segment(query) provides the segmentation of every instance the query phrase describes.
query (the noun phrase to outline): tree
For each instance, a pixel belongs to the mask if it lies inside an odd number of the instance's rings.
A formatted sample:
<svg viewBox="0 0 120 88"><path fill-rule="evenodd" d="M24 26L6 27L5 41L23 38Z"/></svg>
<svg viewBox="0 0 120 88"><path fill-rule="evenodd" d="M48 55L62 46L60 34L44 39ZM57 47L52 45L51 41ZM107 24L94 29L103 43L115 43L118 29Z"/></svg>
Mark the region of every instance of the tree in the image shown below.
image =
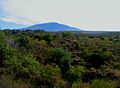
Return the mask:
<svg viewBox="0 0 120 88"><path fill-rule="evenodd" d="M16 41L19 43L19 47L26 47L24 48L28 47L29 40L28 39L26 36L22 35L21 37L20 35Z"/></svg>
<svg viewBox="0 0 120 88"><path fill-rule="evenodd" d="M48 60L48 62L54 63L60 67L61 68L61 72L64 73L68 70L70 66L72 61L71 56L71 54L65 50L61 48L49 48L47 52Z"/></svg>

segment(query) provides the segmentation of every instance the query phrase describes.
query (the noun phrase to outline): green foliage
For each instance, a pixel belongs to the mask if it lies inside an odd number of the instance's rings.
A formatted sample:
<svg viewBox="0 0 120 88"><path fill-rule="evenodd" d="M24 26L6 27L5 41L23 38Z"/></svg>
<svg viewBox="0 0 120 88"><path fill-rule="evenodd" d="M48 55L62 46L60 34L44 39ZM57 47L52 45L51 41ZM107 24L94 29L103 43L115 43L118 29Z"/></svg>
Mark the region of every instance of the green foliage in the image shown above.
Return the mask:
<svg viewBox="0 0 120 88"><path fill-rule="evenodd" d="M0 31L0 44L6 44L7 42L7 37L3 31Z"/></svg>
<svg viewBox="0 0 120 88"><path fill-rule="evenodd" d="M40 65L39 62L37 62L31 54L18 58L16 57L5 60L5 66L7 69L7 71L17 76L18 77L22 77L20 78L24 77L22 78L29 77L32 75L36 75L39 74Z"/></svg>
<svg viewBox="0 0 120 88"><path fill-rule="evenodd" d="M55 67L48 65L46 66L42 66L41 69L40 74L38 76L34 77L32 81L33 81L32 84L33 82L36 87L37 88L64 88L66 84L65 80L64 82L62 78L61 80L61 77L60 70L57 66Z"/></svg>
<svg viewBox="0 0 120 88"><path fill-rule="evenodd" d="M108 81L96 79L94 80L93 80L90 88L116 88L116 86L114 82L112 81Z"/></svg>
<svg viewBox="0 0 120 88"><path fill-rule="evenodd" d="M13 80L15 79L11 76L6 75L8 76L4 75L2 75L0 78L0 88L29 88L33 87L29 84L21 80Z"/></svg>
<svg viewBox="0 0 120 88"><path fill-rule="evenodd" d="M79 82L75 82L72 84L72 88L81 88L80 85L82 84Z"/></svg>
<svg viewBox="0 0 120 88"><path fill-rule="evenodd" d="M112 88L119 87L120 69L120 42L118 41L120 37L120 33L119 32L111 33L112 32L108 33L107 32L103 33L85 32L58 32L50 33L38 30L26 30L22 31L16 30L2 30L4 31L0 31L0 87L5 88ZM8 74L13 77L9 77L5 75L9 75ZM107 80L111 80L112 81L107 81ZM60 47L62 48L57 48Z"/></svg>
<svg viewBox="0 0 120 88"><path fill-rule="evenodd" d="M79 82L79 84L82 78L82 76L86 71L86 69L84 67L80 66L75 66L77 67L72 66L71 67L67 72L65 76L67 80L69 80L71 82Z"/></svg>
<svg viewBox="0 0 120 88"><path fill-rule="evenodd" d="M0 67L3 67L5 63L4 62L5 60L14 58L15 54L15 50L6 45L2 44L0 44Z"/></svg>
<svg viewBox="0 0 120 88"><path fill-rule="evenodd" d="M49 65L45 66L41 64L37 61L34 58L30 53L29 55L23 56L25 57L17 58L9 59L5 61L5 65L7 69L7 72L16 76L14 77L16 78L31 79L33 85L37 87L38 88L44 87L46 86L48 88L55 88L53 87L57 88L55 87L65 86L65 82L61 79L60 70L58 67L53 67Z"/></svg>
<svg viewBox="0 0 120 88"><path fill-rule="evenodd" d="M49 48L47 52L48 60L48 62L54 63L58 65L61 69L61 70L63 73L67 71L68 70L70 66L72 61L71 56L71 54L63 49L61 48Z"/></svg>
<svg viewBox="0 0 120 88"><path fill-rule="evenodd" d="M49 32L49 34L44 34L46 35L42 36L42 39L48 42L52 41L53 39L53 34L52 36Z"/></svg>
<svg viewBox="0 0 120 88"><path fill-rule="evenodd" d="M86 55L86 59L88 67L93 67L98 68L102 65L106 63L105 62L107 58L105 58L102 54L98 53L93 53L89 54L87 57Z"/></svg>
<svg viewBox="0 0 120 88"><path fill-rule="evenodd" d="M38 61L43 64L46 62L46 56L47 46L48 46L46 41L45 40L37 41L36 40L34 41L31 40L30 43L30 48L31 46L30 50L33 54L33 55L36 59Z"/></svg>
<svg viewBox="0 0 120 88"><path fill-rule="evenodd" d="M21 46L24 47L28 47L28 45L29 41L27 37L23 35L19 36L20 37L16 40L21 48Z"/></svg>
<svg viewBox="0 0 120 88"><path fill-rule="evenodd" d="M77 42L75 42L75 47L76 49L80 49L80 44L77 40Z"/></svg>
<svg viewBox="0 0 120 88"><path fill-rule="evenodd" d="M120 70L120 62L113 62L113 66L112 64L113 68L113 69L117 69Z"/></svg>
<svg viewBox="0 0 120 88"><path fill-rule="evenodd" d="M103 54L107 61L112 60L112 59L114 56L113 52L109 51L104 52Z"/></svg>

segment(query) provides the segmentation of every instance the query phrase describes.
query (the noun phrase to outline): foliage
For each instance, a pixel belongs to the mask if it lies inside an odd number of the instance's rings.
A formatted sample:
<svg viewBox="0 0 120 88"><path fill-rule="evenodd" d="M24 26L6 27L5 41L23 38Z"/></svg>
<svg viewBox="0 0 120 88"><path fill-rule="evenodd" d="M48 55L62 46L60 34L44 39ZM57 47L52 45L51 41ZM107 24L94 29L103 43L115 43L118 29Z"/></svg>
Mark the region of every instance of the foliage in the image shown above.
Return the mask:
<svg viewBox="0 0 120 88"><path fill-rule="evenodd" d="M5 88L115 88L119 88L120 78L120 32L65 32L48 32L37 30L12 30L6 29L8 30L1 30L0 33L0 87Z"/></svg>
<svg viewBox="0 0 120 88"><path fill-rule="evenodd" d="M4 75L2 75L0 78L0 88L31 88L32 86L28 83L21 80L19 80L15 81L13 77L11 76L6 75L8 76Z"/></svg>
<svg viewBox="0 0 120 88"><path fill-rule="evenodd" d="M48 62L54 63L58 65L61 69L62 73L66 72L69 68L71 64L72 60L71 58L71 54L63 49L61 48L49 48L47 52L48 60Z"/></svg>
<svg viewBox="0 0 120 88"><path fill-rule="evenodd" d="M68 70L65 76L67 80L69 80L71 82L80 82L83 74L86 72L84 67L80 66L76 66L76 67L71 66L70 70Z"/></svg>
<svg viewBox="0 0 120 88"><path fill-rule="evenodd" d="M37 88L44 88L42 87L49 88L61 88L65 87L66 83L62 78L61 80L60 70L57 66L55 67L48 65L46 66L42 66L42 68L39 75L33 78L33 82L36 87Z"/></svg>
<svg viewBox="0 0 120 88"><path fill-rule="evenodd" d="M46 35L42 36L42 39L48 42L49 42L53 40L53 36L50 34L44 34Z"/></svg>
<svg viewBox="0 0 120 88"><path fill-rule="evenodd" d="M3 31L0 31L0 43L6 44L7 42L7 37Z"/></svg>
<svg viewBox="0 0 120 88"><path fill-rule="evenodd" d="M4 61L8 59L12 59L15 55L15 50L6 45L2 44L0 44L0 67L3 67L5 65Z"/></svg>
<svg viewBox="0 0 120 88"><path fill-rule="evenodd" d="M90 88L116 88L116 86L114 82L112 81L108 81L96 79L94 80L93 80Z"/></svg>
<svg viewBox="0 0 120 88"><path fill-rule="evenodd" d="M107 58L105 58L102 54L98 53L93 53L89 54L86 58L87 64L89 67L93 67L98 68L102 65L106 63L105 62Z"/></svg>
<svg viewBox="0 0 120 88"><path fill-rule="evenodd" d="M22 35L21 37L20 35L16 41L19 43L19 47L22 47L20 46L24 47L28 47L29 40L28 39L26 36Z"/></svg>
<svg viewBox="0 0 120 88"><path fill-rule="evenodd" d="M18 77L23 78L27 78L31 76L31 75L35 75L39 74L40 65L39 62L37 62L31 54L28 54L28 55L18 58L16 57L7 59L6 61L5 59L5 67L6 67L8 72L13 74L17 76L15 77L17 77L20 78Z"/></svg>
<svg viewBox="0 0 120 88"><path fill-rule="evenodd" d="M116 69L120 70L120 62L113 62L113 68Z"/></svg>

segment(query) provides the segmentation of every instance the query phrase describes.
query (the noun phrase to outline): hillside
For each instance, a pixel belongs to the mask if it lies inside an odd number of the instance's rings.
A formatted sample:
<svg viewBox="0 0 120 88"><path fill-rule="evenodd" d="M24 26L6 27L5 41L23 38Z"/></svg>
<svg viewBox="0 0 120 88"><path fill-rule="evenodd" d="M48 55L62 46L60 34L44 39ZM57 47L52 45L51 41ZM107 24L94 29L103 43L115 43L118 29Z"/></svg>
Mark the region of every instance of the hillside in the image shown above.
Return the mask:
<svg viewBox="0 0 120 88"><path fill-rule="evenodd" d="M49 23L38 24L25 28L21 28L24 30L28 30L26 29L33 30L37 30L37 29L46 31L50 32L63 31L83 31L81 29L73 27L63 24L61 24L56 22L53 22Z"/></svg>

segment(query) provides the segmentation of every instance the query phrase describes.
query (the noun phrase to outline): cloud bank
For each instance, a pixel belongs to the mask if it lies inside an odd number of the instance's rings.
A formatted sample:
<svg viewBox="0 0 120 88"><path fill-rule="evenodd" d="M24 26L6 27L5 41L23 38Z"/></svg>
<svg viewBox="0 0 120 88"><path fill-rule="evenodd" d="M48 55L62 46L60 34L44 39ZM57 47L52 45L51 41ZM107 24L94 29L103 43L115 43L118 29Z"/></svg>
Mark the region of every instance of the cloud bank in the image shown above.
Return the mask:
<svg viewBox="0 0 120 88"><path fill-rule="evenodd" d="M19 24L29 25L38 23L51 22L59 22L67 24L85 29L98 30L113 30L113 29L117 31L117 30L120 31L120 9L119 11L120 5L119 6L120 0L1 0L0 3L1 9L3 10L4 14L0 19L7 22L13 22Z"/></svg>

